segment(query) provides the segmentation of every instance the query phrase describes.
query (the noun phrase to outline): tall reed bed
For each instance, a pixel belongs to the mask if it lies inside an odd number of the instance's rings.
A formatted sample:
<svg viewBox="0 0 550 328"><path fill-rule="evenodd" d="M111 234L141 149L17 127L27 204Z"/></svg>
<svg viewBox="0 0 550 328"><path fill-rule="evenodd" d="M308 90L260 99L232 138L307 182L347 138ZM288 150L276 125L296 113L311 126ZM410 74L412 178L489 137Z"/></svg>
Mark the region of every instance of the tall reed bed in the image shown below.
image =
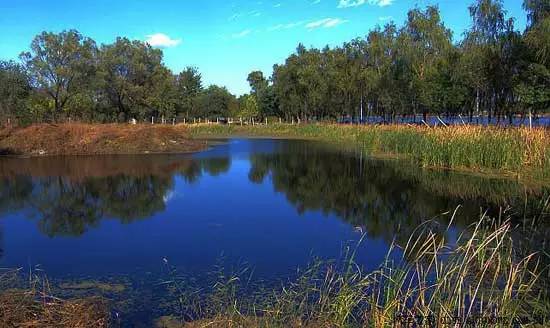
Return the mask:
<svg viewBox="0 0 550 328"><path fill-rule="evenodd" d="M190 129L195 136L245 136L282 137L312 139L358 145L371 154L387 154L404 155L424 166L454 168L502 170L518 173L524 173L526 169L537 175L550 176L550 131L545 129L512 128L469 126L434 127L401 125L379 126L351 126L320 124L305 124L299 125L274 124L270 125L243 126L197 125Z"/></svg>
<svg viewBox="0 0 550 328"><path fill-rule="evenodd" d="M525 254L515 249L511 236L514 228L510 221L483 217L456 240L447 240L432 230L434 223L430 221L421 226L405 245L395 245L384 263L375 272L363 272L354 261L356 248L350 247L343 262L339 264L315 262L294 281L274 291L264 293L262 297L250 297L250 293L239 293L240 285L246 285L246 280L238 275L227 275L215 283L211 297L193 302L196 326L223 327L390 327L465 327L468 322L470 326L481 327L483 322L490 323L487 327L510 327L522 324L548 324L549 306L545 287L539 288L539 278L543 271L537 253Z"/></svg>

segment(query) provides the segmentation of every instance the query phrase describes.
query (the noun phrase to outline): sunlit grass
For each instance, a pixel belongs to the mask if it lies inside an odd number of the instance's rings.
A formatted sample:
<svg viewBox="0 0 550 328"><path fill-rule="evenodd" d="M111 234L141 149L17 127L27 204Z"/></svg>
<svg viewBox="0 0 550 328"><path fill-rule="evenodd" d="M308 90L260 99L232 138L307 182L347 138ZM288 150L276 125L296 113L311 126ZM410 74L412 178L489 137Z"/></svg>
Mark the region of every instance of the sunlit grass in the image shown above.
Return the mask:
<svg viewBox="0 0 550 328"><path fill-rule="evenodd" d="M386 261L374 272L365 272L354 262L356 248L348 248L344 261L339 264L315 261L292 282L272 291L264 291L263 297L252 296L239 290L249 290L245 276L233 275L220 275L221 279L215 283L210 296L191 306L196 317L192 322L220 327L397 327L400 321L422 318L454 326L457 319L496 318L502 321L493 327L510 327L519 322L541 322L548 319L548 306L547 292L540 281L540 275L547 271L539 262L539 253L526 254L515 249L511 234L515 229L511 221L500 218L490 218L483 215L477 223L473 225L455 240L448 240L432 230L434 222L430 221L419 227L405 245L393 245Z"/></svg>
<svg viewBox="0 0 550 328"><path fill-rule="evenodd" d="M370 327L378 328L395 327L401 321L419 319L452 322L457 319L498 318L502 323L494 327L510 327L516 322L539 322L547 325L550 305L545 277L548 271L543 265L544 250L528 253L513 241L514 233L528 233L528 229L505 218L491 218L483 216L456 238L451 231L441 234L437 221L427 221L418 227L405 244L393 244L385 261L374 271L364 271L355 261L361 243L347 247L342 260L329 262L315 260L290 281L282 282L279 288L262 288L251 282L252 271L245 266L232 271L220 266L212 273L214 280L208 288L203 285L196 290L178 275L166 261L169 279L158 286L166 286L177 301L172 315L159 318L160 327ZM4 315L1 321L45 328L54 321L64 327L106 326L110 321L103 301L98 299L62 300L51 296L49 283L42 275L30 276L28 289L3 290L18 273L11 272L0 277L0 309ZM533 228L547 220L550 202L542 202L541 216L533 218ZM457 210L446 227L450 229Z"/></svg>

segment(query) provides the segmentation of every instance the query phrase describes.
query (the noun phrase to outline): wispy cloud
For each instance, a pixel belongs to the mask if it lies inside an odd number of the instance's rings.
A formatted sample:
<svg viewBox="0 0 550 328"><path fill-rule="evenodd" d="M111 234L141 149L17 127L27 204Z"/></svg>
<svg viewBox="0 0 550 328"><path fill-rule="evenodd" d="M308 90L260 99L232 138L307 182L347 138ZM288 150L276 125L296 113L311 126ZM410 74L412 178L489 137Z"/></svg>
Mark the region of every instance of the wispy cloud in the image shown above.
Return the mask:
<svg viewBox="0 0 550 328"><path fill-rule="evenodd" d="M241 18L246 17L258 17L262 15L262 14L260 11L256 10L251 10L253 11L246 12L236 13L229 17L228 20L229 21L234 21Z"/></svg>
<svg viewBox="0 0 550 328"><path fill-rule="evenodd" d="M338 18L326 18L320 20L314 21L307 24L306 23L306 28L312 30L312 29L323 28L332 28L347 22L347 20L343 20Z"/></svg>
<svg viewBox="0 0 550 328"><path fill-rule="evenodd" d="M236 13L234 14L228 18L229 21L233 21L241 17L243 15L239 13Z"/></svg>
<svg viewBox="0 0 550 328"><path fill-rule="evenodd" d="M367 3L371 5L375 5L378 6L383 7L391 5L394 1L395 0L340 0L338 7L339 8L346 8L357 7L363 5Z"/></svg>
<svg viewBox="0 0 550 328"><path fill-rule="evenodd" d="M246 37L247 36L251 33L253 32L249 28L238 33L233 34L232 37L233 38L237 39Z"/></svg>
<svg viewBox="0 0 550 328"><path fill-rule="evenodd" d="M167 35L163 33L157 33L155 34L147 35L145 41L150 45L153 47L165 48L168 47L174 47L180 44L183 41L180 39L173 39L171 38Z"/></svg>
<svg viewBox="0 0 550 328"><path fill-rule="evenodd" d="M314 0L311 4L313 5L321 3L321 0Z"/></svg>
<svg viewBox="0 0 550 328"><path fill-rule="evenodd" d="M284 24L280 24L272 26L273 27L268 28L268 31L272 32L273 31L288 29L291 29L302 25L306 23L304 21L300 21L298 22L293 22Z"/></svg>
<svg viewBox="0 0 550 328"><path fill-rule="evenodd" d="M378 18L381 21L385 21L392 20L393 18L393 16L382 16Z"/></svg>

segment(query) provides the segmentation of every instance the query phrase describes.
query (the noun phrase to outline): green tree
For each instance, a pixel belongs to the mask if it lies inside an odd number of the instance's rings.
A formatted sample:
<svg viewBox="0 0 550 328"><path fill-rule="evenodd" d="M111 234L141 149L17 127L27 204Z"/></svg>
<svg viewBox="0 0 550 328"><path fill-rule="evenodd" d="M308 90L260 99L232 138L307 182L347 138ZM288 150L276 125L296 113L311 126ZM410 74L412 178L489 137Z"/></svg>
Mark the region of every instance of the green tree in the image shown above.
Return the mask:
<svg viewBox="0 0 550 328"><path fill-rule="evenodd" d="M197 106L197 98L203 89L202 84L202 76L196 68L192 67L188 67L176 76L176 85L178 96L178 114L184 114L187 119L190 115L194 114Z"/></svg>
<svg viewBox="0 0 550 328"><path fill-rule="evenodd" d="M247 95L243 96L241 110L239 114L240 117L243 117L249 119L257 118L260 114L260 110L259 108L257 99L255 95L251 94L252 95Z"/></svg>
<svg viewBox="0 0 550 328"><path fill-rule="evenodd" d="M233 112L237 104L235 97L224 87L212 85L200 93L198 100L198 113L199 117L204 117L212 119L219 117L229 117L231 112Z"/></svg>
<svg viewBox="0 0 550 328"><path fill-rule="evenodd" d="M99 65L104 94L110 106L116 110L120 120L128 120L131 116L147 119L151 116L156 116L160 115L171 116L175 115L176 92L173 88L175 81L171 72L162 64L163 55L161 50L153 48L149 44L139 41L131 41L126 38L117 38L114 44L104 45L101 48Z"/></svg>
<svg viewBox="0 0 550 328"><path fill-rule="evenodd" d="M10 118L10 119L26 117L27 116L26 103L31 91L31 87L29 83L29 79L24 68L20 65L12 61L0 61L0 118Z"/></svg>
<svg viewBox="0 0 550 328"><path fill-rule="evenodd" d="M31 51L23 53L20 56L30 74L32 83L39 91L43 92L53 100L53 119L63 112L68 101L83 91L95 72L95 61L97 49L94 41L89 38L84 37L78 32L74 30L60 32L59 34L44 32L34 38L31 44Z"/></svg>

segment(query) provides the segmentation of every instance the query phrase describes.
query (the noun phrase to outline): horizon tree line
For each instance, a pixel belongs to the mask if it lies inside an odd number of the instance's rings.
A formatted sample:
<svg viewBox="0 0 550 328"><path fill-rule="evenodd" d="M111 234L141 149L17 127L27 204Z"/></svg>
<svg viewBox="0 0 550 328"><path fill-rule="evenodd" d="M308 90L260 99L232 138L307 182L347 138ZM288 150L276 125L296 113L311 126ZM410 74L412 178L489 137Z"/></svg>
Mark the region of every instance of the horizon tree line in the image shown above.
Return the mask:
<svg viewBox="0 0 550 328"><path fill-rule="evenodd" d="M199 70L189 66L177 75L164 65L162 51L142 42L119 37L114 43L101 45L73 30L56 33L44 32L34 38L28 51L20 55L21 63L0 61L0 116L24 122L70 119L98 122L123 122L131 119L148 120L152 117L178 120L195 118L236 117L254 118L279 117L287 120L341 120L347 117L358 119L374 116L387 123L404 117L425 119L429 115L460 117L469 120L481 116L497 122L512 121L515 116L536 117L550 112L550 0L523 0L528 21L525 31L518 31L514 25L514 18L508 16L501 0L476 0L468 9L472 23L461 39L454 42L452 31L445 26L437 6L411 9L401 27L391 22L373 29L363 38L357 38L336 47L307 48L302 44L281 64L274 65L272 75L267 77L260 71L251 72L247 78L252 91L238 98L223 87L214 85L204 88Z"/></svg>

